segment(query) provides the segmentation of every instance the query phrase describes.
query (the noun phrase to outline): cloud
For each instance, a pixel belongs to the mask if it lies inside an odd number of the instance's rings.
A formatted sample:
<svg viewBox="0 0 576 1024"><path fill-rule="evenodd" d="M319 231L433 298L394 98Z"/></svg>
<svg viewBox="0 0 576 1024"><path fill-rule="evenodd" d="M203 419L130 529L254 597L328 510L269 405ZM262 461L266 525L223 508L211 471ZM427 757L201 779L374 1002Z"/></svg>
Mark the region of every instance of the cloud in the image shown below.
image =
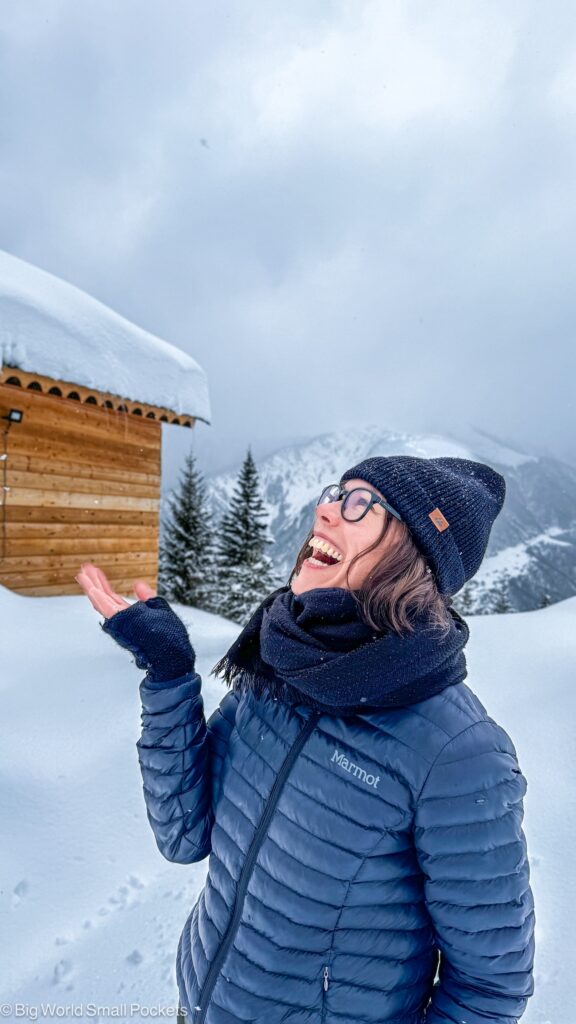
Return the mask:
<svg viewBox="0 0 576 1024"><path fill-rule="evenodd" d="M575 214L573 205L576 32L565 4L552 0L545 19L534 0L501 3L344 0L242 5L223 0L205 6L177 0L169 4L48 1L42 8L23 0L4 18L0 81L5 116L0 146L0 214L4 228L2 246L77 284L147 328L188 350L210 374L214 419L208 451L213 469L234 457L250 442L270 447L276 439L328 429L343 421L375 422L403 429L451 429L466 421L573 460L574 301L571 274Z"/></svg>
<svg viewBox="0 0 576 1024"><path fill-rule="evenodd" d="M458 125L491 111L505 83L506 73L516 45L513 19L506 24L492 5L461 4L459 18L453 17L454 5L441 4L430 7L391 0L385 4L373 0L365 4L347 4L345 17L311 45L299 46L284 57L275 53L267 58L264 70L255 76L253 91L259 110L258 125L262 132L272 132L294 141L313 124L321 124L325 133L338 133L343 146L349 145L349 137L340 127L349 128L357 137L366 132L379 141L423 121L438 119L444 124Z"/></svg>

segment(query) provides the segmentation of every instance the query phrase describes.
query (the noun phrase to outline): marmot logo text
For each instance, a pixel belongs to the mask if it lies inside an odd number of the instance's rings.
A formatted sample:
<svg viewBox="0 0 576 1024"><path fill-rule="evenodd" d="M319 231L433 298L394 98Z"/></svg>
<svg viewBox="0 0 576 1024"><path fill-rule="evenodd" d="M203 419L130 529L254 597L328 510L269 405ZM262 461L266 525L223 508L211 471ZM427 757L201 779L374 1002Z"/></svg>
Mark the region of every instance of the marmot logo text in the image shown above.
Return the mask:
<svg viewBox="0 0 576 1024"><path fill-rule="evenodd" d="M364 769L350 761L341 753L336 748L330 761L336 763L347 772L352 774L367 785L377 788L380 777L373 774L367 773Z"/></svg>

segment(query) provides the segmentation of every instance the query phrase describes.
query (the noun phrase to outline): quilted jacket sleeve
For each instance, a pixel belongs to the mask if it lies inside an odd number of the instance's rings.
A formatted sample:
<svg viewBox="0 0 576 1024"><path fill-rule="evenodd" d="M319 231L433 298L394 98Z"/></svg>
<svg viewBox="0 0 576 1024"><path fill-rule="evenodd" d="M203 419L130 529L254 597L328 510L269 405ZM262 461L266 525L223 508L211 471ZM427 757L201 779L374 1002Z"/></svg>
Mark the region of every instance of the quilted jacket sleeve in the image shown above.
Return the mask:
<svg viewBox="0 0 576 1024"><path fill-rule="evenodd" d="M166 683L152 683L147 675L140 685L142 733L136 745L142 776L147 813L159 850L168 861L186 864L202 860L210 853L212 828L222 766L235 720L237 694L229 691L206 723L204 714L200 675L191 672Z"/></svg>
<svg viewBox="0 0 576 1024"><path fill-rule="evenodd" d="M525 836L522 829L524 796L528 785L518 765L515 748L505 731L491 720L476 723L448 742L432 766L418 799L415 821L415 841L418 860L425 877L425 899L435 930L440 957L438 977L424 1018L427 1024L516 1024L533 992L534 925L535 919Z"/></svg>

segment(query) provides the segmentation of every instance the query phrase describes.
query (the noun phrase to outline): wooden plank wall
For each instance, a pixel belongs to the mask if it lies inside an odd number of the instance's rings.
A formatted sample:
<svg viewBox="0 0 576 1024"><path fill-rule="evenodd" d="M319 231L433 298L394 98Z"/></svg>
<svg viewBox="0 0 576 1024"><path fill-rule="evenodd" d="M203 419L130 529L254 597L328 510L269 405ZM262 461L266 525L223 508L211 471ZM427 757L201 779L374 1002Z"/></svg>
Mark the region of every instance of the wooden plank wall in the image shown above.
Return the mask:
<svg viewBox="0 0 576 1024"><path fill-rule="evenodd" d="M92 561L102 567L119 593L132 593L132 580L143 576L155 588L157 575L161 455L161 426L159 422L0 383L0 418L12 408L22 409L24 416L20 423L0 419L0 584L24 595L60 595L81 593L74 577L83 561Z"/></svg>

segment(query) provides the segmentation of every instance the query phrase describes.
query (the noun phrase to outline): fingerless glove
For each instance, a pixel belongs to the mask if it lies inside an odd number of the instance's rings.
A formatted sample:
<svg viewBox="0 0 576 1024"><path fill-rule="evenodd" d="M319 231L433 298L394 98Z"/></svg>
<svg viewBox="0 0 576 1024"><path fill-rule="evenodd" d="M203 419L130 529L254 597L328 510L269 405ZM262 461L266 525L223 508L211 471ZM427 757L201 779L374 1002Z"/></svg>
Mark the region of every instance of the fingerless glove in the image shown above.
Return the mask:
<svg viewBox="0 0 576 1024"><path fill-rule="evenodd" d="M101 625L102 630L111 636L119 645L134 654L137 667L147 671L150 681L167 681L178 678L194 670L195 655L185 626L164 598L154 597L144 602L139 601L113 615Z"/></svg>

